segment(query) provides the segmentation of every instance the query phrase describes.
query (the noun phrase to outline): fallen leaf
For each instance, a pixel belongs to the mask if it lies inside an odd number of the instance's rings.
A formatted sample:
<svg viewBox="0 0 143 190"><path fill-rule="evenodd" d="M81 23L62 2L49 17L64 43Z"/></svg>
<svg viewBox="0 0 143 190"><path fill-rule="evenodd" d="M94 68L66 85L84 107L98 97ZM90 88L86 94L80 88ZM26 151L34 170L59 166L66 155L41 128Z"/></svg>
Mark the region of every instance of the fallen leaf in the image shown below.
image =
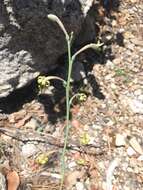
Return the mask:
<svg viewBox="0 0 143 190"><path fill-rule="evenodd" d="M81 156L79 152L77 152L72 155L72 157L75 159L73 160L77 160L81 158Z"/></svg>
<svg viewBox="0 0 143 190"><path fill-rule="evenodd" d="M101 190L101 188L99 188L97 184L93 183L90 185L90 190Z"/></svg>
<svg viewBox="0 0 143 190"><path fill-rule="evenodd" d="M71 124L73 126L71 127L80 128L80 124L78 120L72 120Z"/></svg>
<svg viewBox="0 0 143 190"><path fill-rule="evenodd" d="M75 185L78 179L84 178L83 177L85 173L85 171L83 170L81 171L73 171L69 172L65 178L65 184L67 188L68 186L68 189L71 189L73 185Z"/></svg>
<svg viewBox="0 0 143 190"><path fill-rule="evenodd" d="M14 114L9 115L9 117L8 118L10 123L14 123L17 122L22 119L26 116L26 111L25 110L21 110L21 111L13 113Z"/></svg>
<svg viewBox="0 0 143 190"><path fill-rule="evenodd" d="M74 105L71 109L72 116L73 115L75 115L79 113L79 105Z"/></svg>
<svg viewBox="0 0 143 190"><path fill-rule="evenodd" d="M17 190L19 186L20 182L20 179L18 173L15 171L11 171L7 174L6 179L7 177L8 189L9 190Z"/></svg>

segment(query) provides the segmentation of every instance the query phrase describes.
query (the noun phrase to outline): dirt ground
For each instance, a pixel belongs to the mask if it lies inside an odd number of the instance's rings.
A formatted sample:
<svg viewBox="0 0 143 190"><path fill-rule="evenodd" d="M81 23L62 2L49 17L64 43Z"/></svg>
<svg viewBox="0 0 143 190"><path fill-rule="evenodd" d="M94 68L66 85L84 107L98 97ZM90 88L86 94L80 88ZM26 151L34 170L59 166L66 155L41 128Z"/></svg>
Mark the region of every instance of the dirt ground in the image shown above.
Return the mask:
<svg viewBox="0 0 143 190"><path fill-rule="evenodd" d="M65 189L82 190L143 190L143 84L143 4L142 0L125 0L113 5L113 11L101 10L102 18L100 22L100 38L104 43L103 52L95 55L91 52L86 53L82 56L83 60L79 62L77 67L84 69L85 78L77 77L78 82L74 84L74 89L86 92L87 96L87 100L79 105L76 101L71 110L71 126L66 157L66 166ZM3 171L4 167L7 173L14 169L20 177L20 190L46 190L44 189L53 190L59 189L61 162L60 162L64 139L65 115L65 103L64 90L59 83L53 83L51 87L41 95L35 95L35 83L25 92L33 94L19 105L20 94L17 93L17 97L9 100L11 104L5 104L6 111L0 114L0 131L1 135L0 142L0 164ZM62 75L65 71L65 66L57 69L57 75ZM84 89L81 88L84 83Z"/></svg>

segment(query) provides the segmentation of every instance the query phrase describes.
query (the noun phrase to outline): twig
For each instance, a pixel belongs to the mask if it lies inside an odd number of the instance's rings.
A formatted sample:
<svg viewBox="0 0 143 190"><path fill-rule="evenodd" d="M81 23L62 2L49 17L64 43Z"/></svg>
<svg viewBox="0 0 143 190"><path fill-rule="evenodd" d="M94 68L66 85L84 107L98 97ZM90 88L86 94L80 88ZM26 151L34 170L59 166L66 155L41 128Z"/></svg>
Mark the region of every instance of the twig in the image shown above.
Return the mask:
<svg viewBox="0 0 143 190"><path fill-rule="evenodd" d="M49 135L42 133L42 137L41 138L40 134L32 133L31 134L32 137L28 137L29 134L27 132L25 135L24 131L17 129L17 131L15 132L12 130L5 128L0 128L0 132L18 141L20 141L24 143L31 142L36 142L45 144L48 143L50 145L55 146L59 148L63 148L64 147L64 143L60 142L60 139L55 138L51 135ZM89 144L91 145L82 146L77 143L73 142L75 143L68 143L67 148L69 150L73 150L78 151L78 152L87 154L92 155L100 155L104 153L104 150L101 150L101 152L95 152L90 151L90 148L98 148L99 150L100 146L99 145L95 145ZM37 136L38 134L38 138Z"/></svg>

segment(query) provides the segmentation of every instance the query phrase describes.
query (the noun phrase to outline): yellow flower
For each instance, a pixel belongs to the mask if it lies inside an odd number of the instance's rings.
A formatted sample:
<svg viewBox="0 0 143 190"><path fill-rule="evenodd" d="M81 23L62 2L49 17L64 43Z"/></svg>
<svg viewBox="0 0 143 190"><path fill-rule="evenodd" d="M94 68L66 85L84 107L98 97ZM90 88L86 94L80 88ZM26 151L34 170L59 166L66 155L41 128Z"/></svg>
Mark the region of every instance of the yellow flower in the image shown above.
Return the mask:
<svg viewBox="0 0 143 190"><path fill-rule="evenodd" d="M48 81L47 77L43 76L39 76L37 81L38 83L38 87L41 89L48 87L50 84L49 79Z"/></svg>
<svg viewBox="0 0 143 190"><path fill-rule="evenodd" d="M90 140L90 138L89 134L85 133L80 137L80 142L82 145L86 145L89 144Z"/></svg>
<svg viewBox="0 0 143 190"><path fill-rule="evenodd" d="M83 167L86 163L87 162L83 159L81 158L76 161L78 163L76 164L83 165Z"/></svg>
<svg viewBox="0 0 143 190"><path fill-rule="evenodd" d="M78 97L79 98L79 102L80 100L81 102L86 101L87 98L86 94L82 93L80 93Z"/></svg>
<svg viewBox="0 0 143 190"><path fill-rule="evenodd" d="M43 165L47 163L49 159L47 155L45 154L40 154L36 159L36 163Z"/></svg>

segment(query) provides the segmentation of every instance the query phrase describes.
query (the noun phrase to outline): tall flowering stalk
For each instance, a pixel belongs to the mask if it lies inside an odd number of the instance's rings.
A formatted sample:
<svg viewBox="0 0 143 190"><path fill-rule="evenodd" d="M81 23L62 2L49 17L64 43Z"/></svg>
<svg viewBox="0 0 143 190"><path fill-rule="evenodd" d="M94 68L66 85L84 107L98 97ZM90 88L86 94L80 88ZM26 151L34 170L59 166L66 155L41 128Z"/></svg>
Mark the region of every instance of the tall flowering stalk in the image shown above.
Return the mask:
<svg viewBox="0 0 143 190"><path fill-rule="evenodd" d="M70 110L72 103L72 102L75 97L79 97L79 100L85 99L85 95L82 93L78 93L71 97L70 98L71 80L72 69L73 63L77 56L82 52L90 48L97 50L99 47L103 45L104 44L97 44L91 43L83 47L75 53L76 54L71 55L71 47L73 35L72 31L71 34L68 34L63 24L59 18L56 15L50 14L46 17L52 21L57 23L63 32L64 33L67 44L68 56L68 74L66 82L64 79L63 79L56 76L50 76L46 77L42 76L39 77L38 80L39 87L47 87L50 83L49 81L54 79L59 80L63 82L66 90L66 123L64 141L64 145L61 158L61 181L60 190L64 189L63 188L65 173L65 159L66 149L68 141L70 125Z"/></svg>

